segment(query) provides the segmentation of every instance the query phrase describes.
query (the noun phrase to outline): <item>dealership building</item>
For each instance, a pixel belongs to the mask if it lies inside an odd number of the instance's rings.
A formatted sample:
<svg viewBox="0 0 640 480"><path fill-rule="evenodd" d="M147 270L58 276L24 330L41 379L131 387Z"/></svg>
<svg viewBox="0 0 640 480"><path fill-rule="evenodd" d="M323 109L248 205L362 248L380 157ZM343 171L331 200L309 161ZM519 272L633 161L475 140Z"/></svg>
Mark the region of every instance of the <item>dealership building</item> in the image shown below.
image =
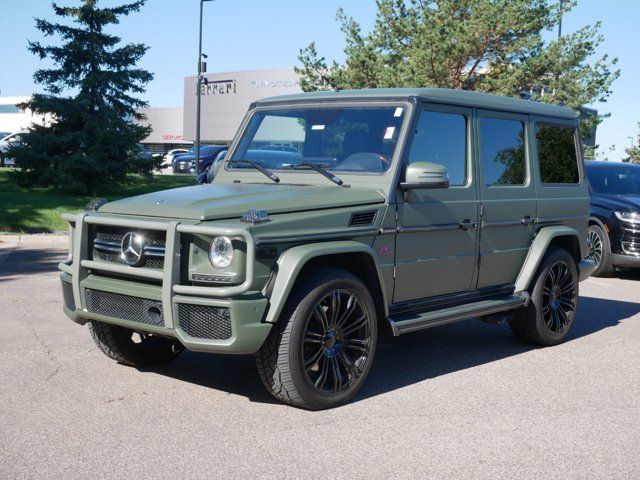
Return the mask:
<svg viewBox="0 0 640 480"><path fill-rule="evenodd" d="M272 69L264 70L211 73L204 74L205 81L201 84L201 143L206 144L226 144L230 143L251 103L266 97L301 92L298 76L293 69ZM150 124L153 131L143 142L156 154L175 148L191 145L195 139L197 86L197 76L191 76L184 79L184 99L183 108L150 108L141 110L148 118L143 124Z"/></svg>

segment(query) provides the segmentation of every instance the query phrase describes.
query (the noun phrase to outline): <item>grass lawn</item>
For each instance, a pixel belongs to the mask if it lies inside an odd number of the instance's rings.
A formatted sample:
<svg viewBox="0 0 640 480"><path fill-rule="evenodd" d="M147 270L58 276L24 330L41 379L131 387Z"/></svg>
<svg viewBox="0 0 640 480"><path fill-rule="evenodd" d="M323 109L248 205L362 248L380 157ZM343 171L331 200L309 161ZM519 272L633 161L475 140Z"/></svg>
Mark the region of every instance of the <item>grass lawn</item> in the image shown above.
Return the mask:
<svg viewBox="0 0 640 480"><path fill-rule="evenodd" d="M59 217L63 213L75 213L82 210L91 197L77 197L65 195L63 191L49 188L39 188L23 189L17 185L10 169L6 168L0 168L0 233L24 233L66 231L68 224ZM130 183L103 196L109 200L114 200L140 194L180 187L194 185L196 180L191 176L163 175L156 175L150 178L132 175Z"/></svg>

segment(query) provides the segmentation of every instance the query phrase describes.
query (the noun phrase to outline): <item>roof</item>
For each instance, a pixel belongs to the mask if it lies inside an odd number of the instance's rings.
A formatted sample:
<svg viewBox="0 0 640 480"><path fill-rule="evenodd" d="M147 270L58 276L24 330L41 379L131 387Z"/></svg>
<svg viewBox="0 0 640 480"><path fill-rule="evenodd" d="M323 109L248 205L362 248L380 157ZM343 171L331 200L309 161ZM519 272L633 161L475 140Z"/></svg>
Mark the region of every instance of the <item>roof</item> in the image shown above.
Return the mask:
<svg viewBox="0 0 640 480"><path fill-rule="evenodd" d="M492 109L496 109L513 112L572 119L578 118L579 113L566 107L490 94L464 90L432 88L398 88L396 89L373 89L311 92L270 97L260 100L256 104L261 105L310 101L334 101L354 99L392 99L405 100L411 97L415 97L432 102Z"/></svg>
<svg viewBox="0 0 640 480"><path fill-rule="evenodd" d="M608 161L599 160L595 161L584 161L586 168L608 168L625 167L640 168L640 165L633 163L629 162L613 161Z"/></svg>

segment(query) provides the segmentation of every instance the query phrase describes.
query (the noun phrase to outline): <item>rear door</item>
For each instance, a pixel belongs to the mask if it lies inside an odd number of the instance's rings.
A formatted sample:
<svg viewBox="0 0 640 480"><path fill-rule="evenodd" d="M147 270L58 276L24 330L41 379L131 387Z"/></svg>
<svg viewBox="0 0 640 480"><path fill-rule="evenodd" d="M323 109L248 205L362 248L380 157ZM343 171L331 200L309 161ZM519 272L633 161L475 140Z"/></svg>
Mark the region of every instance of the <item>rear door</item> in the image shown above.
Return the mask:
<svg viewBox="0 0 640 480"><path fill-rule="evenodd" d="M478 110L477 120L478 144L477 148L479 161L481 215L479 272L477 284L477 289L514 283L523 264L533 237L536 214L536 198L535 183L532 178L529 150L528 116L494 111Z"/></svg>

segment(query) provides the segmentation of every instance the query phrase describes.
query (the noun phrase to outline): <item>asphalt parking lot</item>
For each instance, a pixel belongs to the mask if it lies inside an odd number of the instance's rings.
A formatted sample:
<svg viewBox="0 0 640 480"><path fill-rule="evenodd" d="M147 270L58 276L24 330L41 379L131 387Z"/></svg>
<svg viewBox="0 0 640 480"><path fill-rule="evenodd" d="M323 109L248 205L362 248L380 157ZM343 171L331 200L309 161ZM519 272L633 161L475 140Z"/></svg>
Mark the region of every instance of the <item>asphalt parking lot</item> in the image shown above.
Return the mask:
<svg viewBox="0 0 640 480"><path fill-rule="evenodd" d="M0 245L0 478L191 478L596 478L639 478L640 470L640 273L619 274L616 278L590 279L581 284L580 312L568 343L548 349L531 348L515 341L507 326L498 327L473 320L401 337L381 344L368 382L351 404L331 411L309 412L275 403L263 390L250 357L216 356L186 352L169 366L142 371L117 365L96 349L85 327L76 326L63 315L56 263L64 257L66 245L61 237L42 240L6 241Z"/></svg>

